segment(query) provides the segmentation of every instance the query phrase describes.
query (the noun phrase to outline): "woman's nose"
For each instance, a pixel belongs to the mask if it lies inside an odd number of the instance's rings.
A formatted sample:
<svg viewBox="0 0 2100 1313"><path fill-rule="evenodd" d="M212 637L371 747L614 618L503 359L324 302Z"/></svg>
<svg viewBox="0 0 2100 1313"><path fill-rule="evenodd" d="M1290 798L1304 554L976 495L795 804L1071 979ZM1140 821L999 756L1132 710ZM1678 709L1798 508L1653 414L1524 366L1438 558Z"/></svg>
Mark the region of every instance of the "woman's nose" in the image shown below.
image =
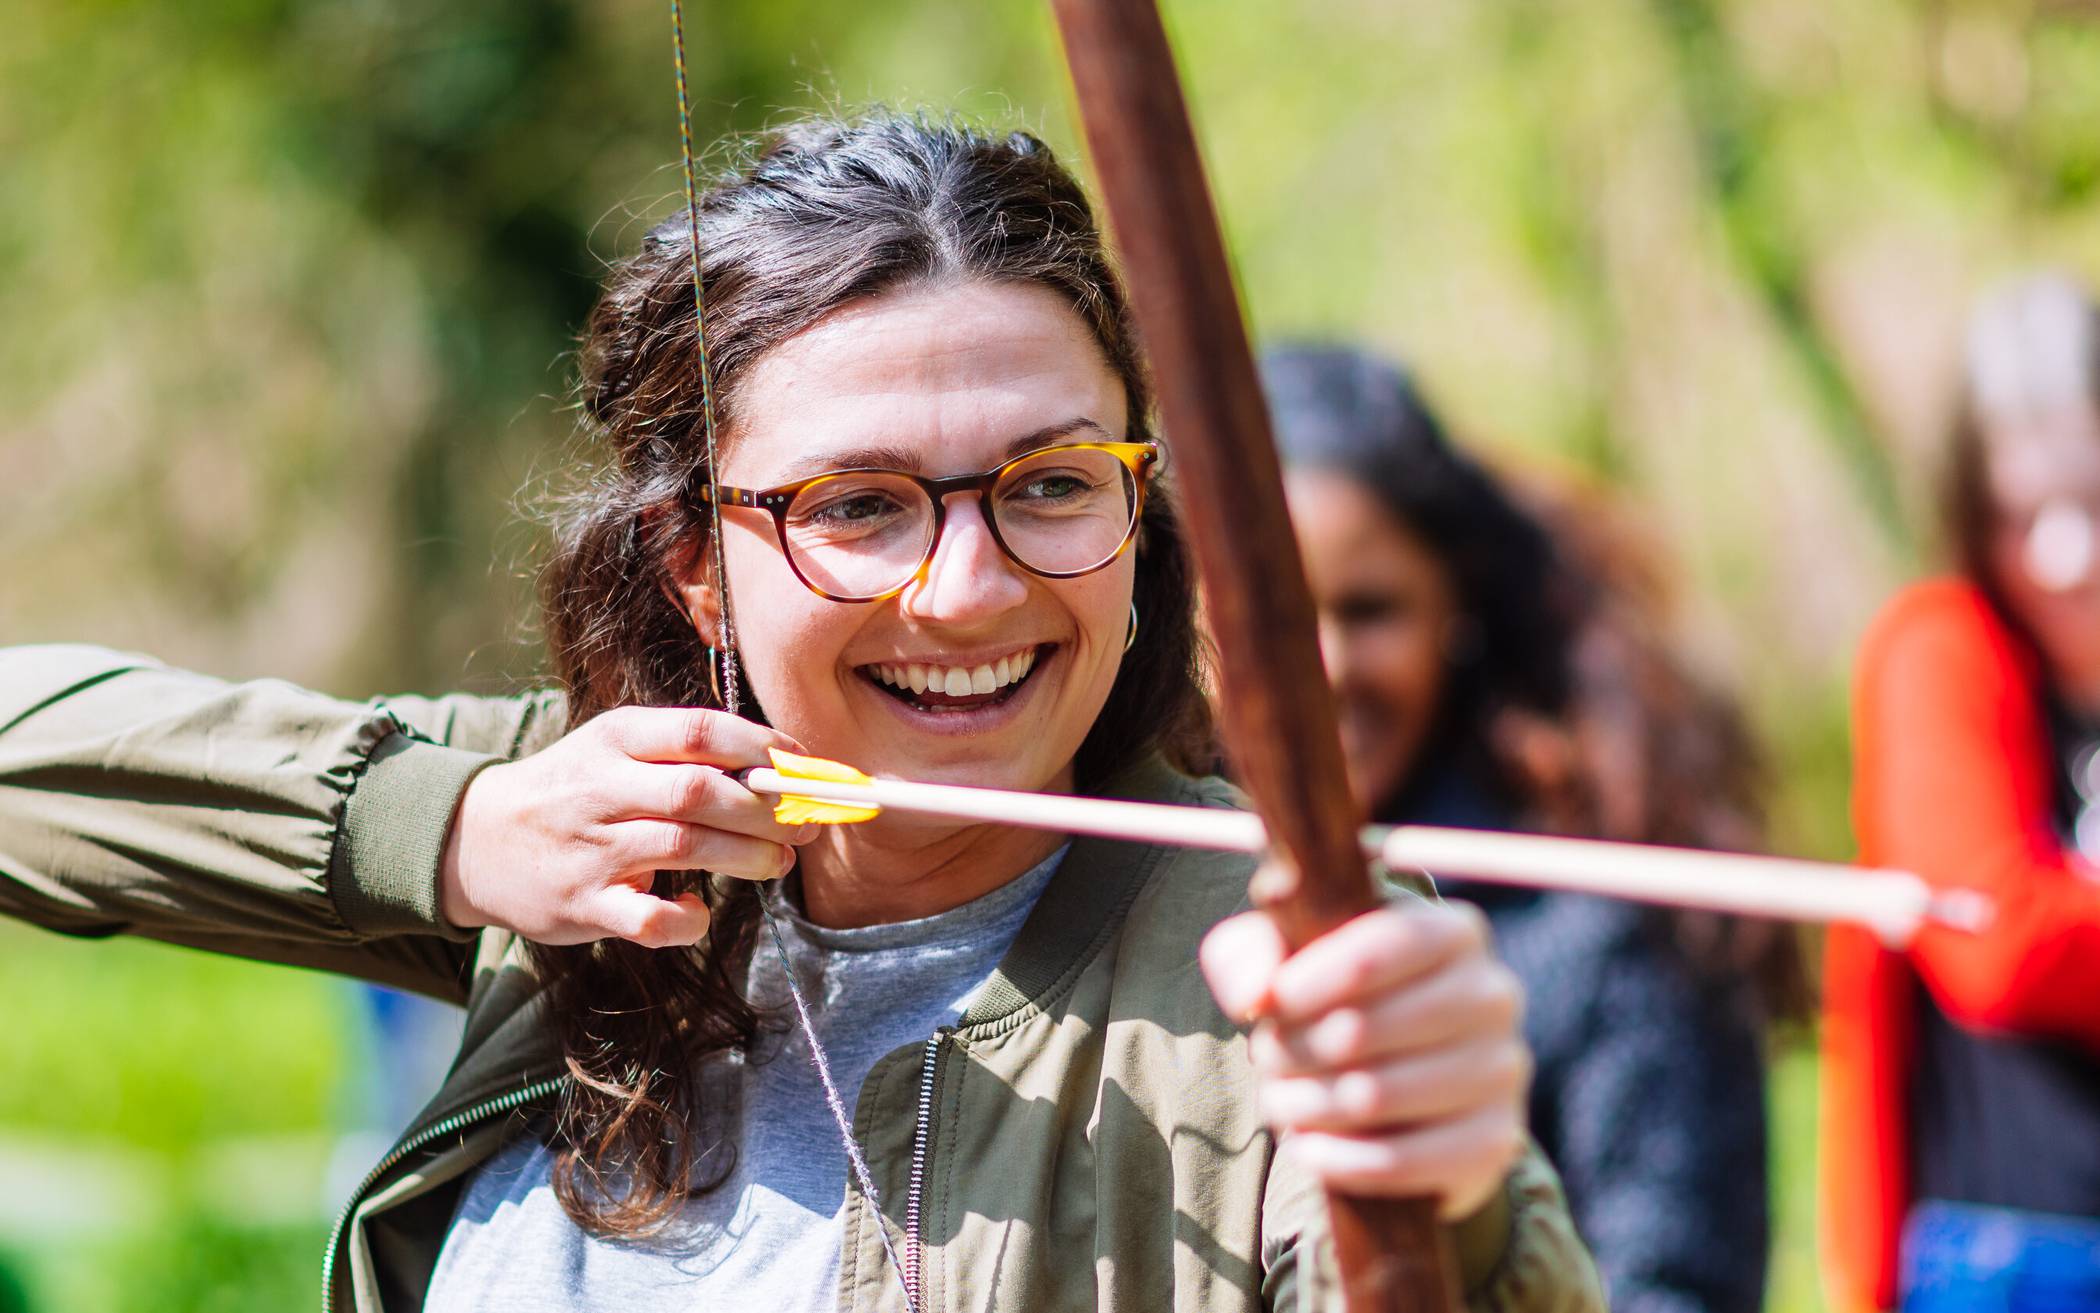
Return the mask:
<svg viewBox="0 0 2100 1313"><path fill-rule="evenodd" d="M899 602L905 612L923 619L952 623L982 620L1020 605L1028 595L1027 582L1020 577L1020 568L1002 551L985 518L980 499L960 494L948 503L945 523L923 576L904 591Z"/></svg>
<svg viewBox="0 0 2100 1313"><path fill-rule="evenodd" d="M2034 518L2023 546L2024 564L2033 582L2049 592L2068 592L2083 585L2092 574L2096 555L2095 517L2089 508L2067 499L2057 499L2045 504Z"/></svg>
<svg viewBox="0 0 2100 1313"><path fill-rule="evenodd" d="M1330 686L1340 686L1347 672L1349 659L1348 638L1341 624L1330 616L1323 614L1318 621L1317 632L1324 669Z"/></svg>

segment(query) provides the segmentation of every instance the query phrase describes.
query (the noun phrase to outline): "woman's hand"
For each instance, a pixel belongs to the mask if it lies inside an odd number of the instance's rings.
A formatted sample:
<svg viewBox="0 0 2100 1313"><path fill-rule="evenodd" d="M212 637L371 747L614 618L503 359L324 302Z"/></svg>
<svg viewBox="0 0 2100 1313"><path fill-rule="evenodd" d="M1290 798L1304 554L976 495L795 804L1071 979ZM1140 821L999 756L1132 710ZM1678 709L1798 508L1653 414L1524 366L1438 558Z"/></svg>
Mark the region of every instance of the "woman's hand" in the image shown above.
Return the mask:
<svg viewBox="0 0 2100 1313"><path fill-rule="evenodd" d="M628 707L601 714L534 756L486 768L470 782L454 818L442 864L441 912L455 926L498 926L540 943L563 945L616 937L657 948L691 945L706 935L711 916L697 892L666 900L650 893L659 870L704 870L756 880L780 877L794 865L793 844L809 839L816 827L787 828L772 820L773 801L745 789L729 773L766 763L768 747L801 750L783 734L725 713L705 709Z"/></svg>
<svg viewBox="0 0 2100 1313"><path fill-rule="evenodd" d="M1522 1149L1531 1056L1518 1032L1522 991L1513 974L1491 956L1485 919L1470 907L1398 903L1360 916L1290 955L1273 919L1259 910L1224 921L1204 939L1200 960L1212 990L1229 1017L1255 1024L1249 1043L1262 1112L1284 1137L1280 1149L1332 1187L1353 1194L1438 1197L1445 1218L1465 1217L1490 1199Z"/></svg>

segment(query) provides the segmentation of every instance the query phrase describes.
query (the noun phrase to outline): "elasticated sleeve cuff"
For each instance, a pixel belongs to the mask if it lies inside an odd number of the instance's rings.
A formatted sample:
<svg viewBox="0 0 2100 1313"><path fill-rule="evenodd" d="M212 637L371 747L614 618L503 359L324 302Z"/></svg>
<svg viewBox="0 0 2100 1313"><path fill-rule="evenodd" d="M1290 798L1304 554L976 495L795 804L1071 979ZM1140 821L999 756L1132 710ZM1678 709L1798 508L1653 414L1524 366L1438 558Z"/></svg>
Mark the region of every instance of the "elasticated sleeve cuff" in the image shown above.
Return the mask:
<svg viewBox="0 0 2100 1313"><path fill-rule="evenodd" d="M329 891L343 923L358 935L433 934L462 941L472 934L446 922L439 909L440 867L452 819L467 785L480 770L500 760L494 756L440 745L408 733L394 732L379 742L346 802L330 868Z"/></svg>
<svg viewBox="0 0 2100 1313"><path fill-rule="evenodd" d="M1484 1289L1496 1273L1509 1246L1513 1210L1509 1188L1506 1182L1482 1207L1450 1228L1464 1292L1470 1296Z"/></svg>
<svg viewBox="0 0 2100 1313"><path fill-rule="evenodd" d="M1475 1313L1601 1313L1608 1307L1594 1264L1570 1218L1558 1178L1535 1144L1517 1162L1494 1202L1455 1227L1467 1307Z"/></svg>

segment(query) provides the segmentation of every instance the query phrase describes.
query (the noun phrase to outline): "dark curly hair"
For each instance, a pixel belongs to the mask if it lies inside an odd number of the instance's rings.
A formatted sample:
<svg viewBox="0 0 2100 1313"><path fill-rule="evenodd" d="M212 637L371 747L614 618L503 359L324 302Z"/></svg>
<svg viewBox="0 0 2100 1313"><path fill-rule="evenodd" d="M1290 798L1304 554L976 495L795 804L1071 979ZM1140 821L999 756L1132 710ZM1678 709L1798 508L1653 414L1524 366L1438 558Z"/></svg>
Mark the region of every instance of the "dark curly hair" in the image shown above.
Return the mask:
<svg viewBox="0 0 2100 1313"><path fill-rule="evenodd" d="M1555 717L1566 711L1573 689L1572 652L1584 602L1575 578L1566 571L1547 532L1485 470L1453 444L1406 374L1391 362L1349 347L1297 344L1264 352L1261 369L1282 458L1290 466L1332 472L1371 492L1382 507L1423 543L1450 577L1462 627L1424 751L1451 755L1477 783L1507 798L1511 783L1496 756L1489 727L1500 713L1514 709Z"/></svg>
<svg viewBox="0 0 2100 1313"><path fill-rule="evenodd" d="M1664 638L1656 600L1661 572L1601 500L1544 482L1506 484L1454 444L1402 369L1357 348L1315 345L1275 349L1262 362L1285 463L1333 472L1361 486L1432 552L1451 579L1463 630L1422 756L1443 759L1531 824L1565 833L1697 847L1753 850L1763 837L1762 768L1750 730L1734 700L1703 682ZM1797 934L1788 925L1700 912L1653 910L1649 921L1708 983L1741 992L1760 1019L1787 1023L1805 1018L1811 999ZM1373 808L1391 811L1402 798L1372 800Z"/></svg>
<svg viewBox="0 0 2100 1313"><path fill-rule="evenodd" d="M1039 284L1060 294L1082 318L1125 389L1134 439L1149 434L1151 394L1124 296L1084 191L1041 142L1024 133L993 135L947 120L874 111L858 117L799 120L762 138L699 198L700 245L719 432L733 432L742 386L758 358L843 306L907 286L965 280ZM701 637L671 599L669 583L706 548L709 525L696 494L710 476L701 419L687 217L682 210L649 232L638 254L612 268L581 342L581 425L605 450L604 468L563 504L541 591L552 658L569 696L571 727L622 704L714 706ZM600 1233L637 1234L667 1222L685 1198L720 1181L694 1183L699 1058L751 1043L758 1020L741 987L757 924L757 897L748 881L699 880L715 918L707 940L695 951L653 951L617 939L579 947L534 946L572 1079L552 1130L557 1194L571 1216ZM1167 488L1147 498L1137 547L1135 602L1146 619L1074 764L1081 788L1100 783L1150 752L1184 764L1207 739L1192 574Z"/></svg>

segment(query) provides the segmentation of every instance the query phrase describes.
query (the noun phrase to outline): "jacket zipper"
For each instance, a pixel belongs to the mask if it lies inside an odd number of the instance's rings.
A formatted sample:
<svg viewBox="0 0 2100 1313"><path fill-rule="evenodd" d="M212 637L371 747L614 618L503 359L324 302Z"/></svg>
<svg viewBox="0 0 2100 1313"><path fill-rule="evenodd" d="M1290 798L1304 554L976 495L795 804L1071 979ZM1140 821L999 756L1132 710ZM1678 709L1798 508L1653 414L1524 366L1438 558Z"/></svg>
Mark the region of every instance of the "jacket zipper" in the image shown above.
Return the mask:
<svg viewBox="0 0 2100 1313"><path fill-rule="evenodd" d="M921 1213L926 1164L928 1156L937 1067L942 1042L948 1032L945 1028L935 1031L925 1044L909 1175L905 1225L906 1245L903 1255L905 1270L902 1274L911 1313L924 1313L921 1297L921 1268L923 1253L921 1238Z"/></svg>
<svg viewBox="0 0 2100 1313"><path fill-rule="evenodd" d="M419 1130L396 1146L370 1171L352 1194L333 1227L322 1270L322 1313L333 1313L335 1306L333 1294L336 1257L344 1232L361 1200L380 1178L411 1154L434 1142L476 1123L547 1097L560 1088L561 1078L552 1078L533 1083L479 1103Z"/></svg>

